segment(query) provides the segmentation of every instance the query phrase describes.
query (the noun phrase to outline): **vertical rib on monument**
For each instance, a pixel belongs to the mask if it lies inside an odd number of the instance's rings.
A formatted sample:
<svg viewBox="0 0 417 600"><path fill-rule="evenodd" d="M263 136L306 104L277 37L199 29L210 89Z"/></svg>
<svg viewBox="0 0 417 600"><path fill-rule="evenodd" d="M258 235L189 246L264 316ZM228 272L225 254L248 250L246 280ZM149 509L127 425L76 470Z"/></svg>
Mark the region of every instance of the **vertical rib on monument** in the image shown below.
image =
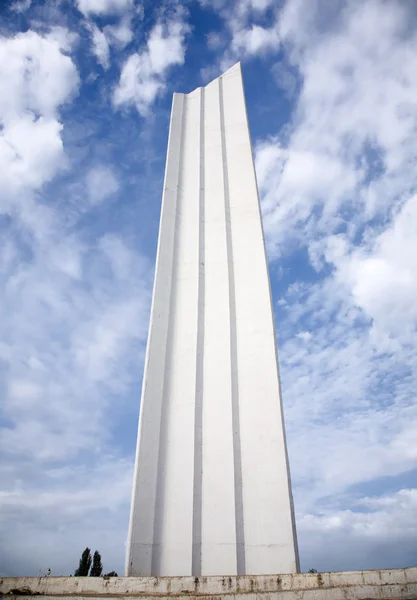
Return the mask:
<svg viewBox="0 0 417 600"><path fill-rule="evenodd" d="M152 307L143 385L126 565L126 575L180 576L288 573L298 572L298 556L284 428L268 270L240 67L239 63L215 81L188 94L174 94L170 127Z"/></svg>

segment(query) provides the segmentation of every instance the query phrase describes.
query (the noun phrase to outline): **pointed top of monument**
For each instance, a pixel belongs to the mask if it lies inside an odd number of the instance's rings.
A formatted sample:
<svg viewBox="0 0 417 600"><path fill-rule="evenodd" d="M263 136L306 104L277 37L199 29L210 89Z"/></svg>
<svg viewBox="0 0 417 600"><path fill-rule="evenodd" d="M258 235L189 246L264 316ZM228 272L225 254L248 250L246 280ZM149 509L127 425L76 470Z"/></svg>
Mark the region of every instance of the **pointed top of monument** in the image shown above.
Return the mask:
<svg viewBox="0 0 417 600"><path fill-rule="evenodd" d="M241 72L241 63L242 62L238 61L223 73L221 74L216 78L207 83L206 85L210 85L212 82L223 78L233 74L237 72Z"/></svg>
<svg viewBox="0 0 417 600"><path fill-rule="evenodd" d="M208 86L214 82L225 77L232 75L237 72L241 72L241 63L242 62L238 61L223 73L208 82L206 85L196 88L188 93L185 94L187 95L192 94L198 90L198 89L207 87Z"/></svg>
<svg viewBox="0 0 417 600"><path fill-rule="evenodd" d="M228 69L222 74L221 73L220 77L223 77L235 71L240 71L241 69L241 63L242 62L238 61Z"/></svg>

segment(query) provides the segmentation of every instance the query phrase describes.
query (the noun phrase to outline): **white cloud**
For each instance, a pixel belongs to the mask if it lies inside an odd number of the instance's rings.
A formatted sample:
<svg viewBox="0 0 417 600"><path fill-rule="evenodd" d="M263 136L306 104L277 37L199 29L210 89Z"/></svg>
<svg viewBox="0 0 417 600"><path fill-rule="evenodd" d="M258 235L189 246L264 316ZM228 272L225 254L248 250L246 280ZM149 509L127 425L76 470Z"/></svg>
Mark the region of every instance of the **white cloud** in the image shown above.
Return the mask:
<svg viewBox="0 0 417 600"><path fill-rule="evenodd" d="M352 300L372 321L372 334L377 345L389 349L392 344L401 339L403 343L412 343L417 330L417 308L415 300L417 296L417 275L415 267L415 256L417 256L417 197L413 196L401 208L391 223L366 246L349 251L349 245L341 238L331 238L327 241L326 260L337 268L335 277L350 290Z"/></svg>
<svg viewBox="0 0 417 600"><path fill-rule="evenodd" d="M106 25L102 30L91 20L86 20L85 24L91 35L92 41L92 50L98 61L106 71L109 68L110 60L110 46L114 46L118 50L123 50L127 44L131 42L134 37L132 23L134 13L129 11L122 15L118 22L112 25Z"/></svg>
<svg viewBox="0 0 417 600"><path fill-rule="evenodd" d="M60 51L70 38L61 30L56 30L45 36L30 32L0 41L0 115L3 125L0 138L2 206L11 216L11 233L2 256L1 271L3 295L2 312L2 358L8 366L9 380L2 416L15 425L3 427L0 448L9 455L29 456L36 460L58 460L75 455L83 448L94 448L93 435L103 431L98 409L103 397L94 387L94 382L109 381L110 389L122 389L129 381L119 368L114 372L119 357L144 334L141 312L146 315L148 303L148 279L134 281L131 297L112 286L105 272L111 273L117 256L131 253L122 242L113 245L114 256L110 260L98 244L85 244L80 237L65 230L66 215L55 212L54 207L38 201L33 193L50 181L65 161L58 110L77 91L78 75L71 59ZM118 190L118 182L111 168L102 166L89 170L86 183L90 203L97 204ZM93 264L103 274L88 292L86 276ZM133 251L136 277L137 271L145 273L147 263ZM117 275L125 283L131 276L133 266ZM88 418L82 417L80 410L89 412Z"/></svg>
<svg viewBox="0 0 417 600"><path fill-rule="evenodd" d="M272 146L276 159L269 164L268 172L261 166L267 179L259 178L263 193L263 207L270 250L279 253L286 243L286 239L295 235L303 243L321 233L328 233L341 227L341 210L352 211L355 216L348 225L351 234L355 235L355 225L363 218L386 217L394 199L415 188L415 177L408 164L417 154L417 144L414 133L417 121L417 111L412 100L417 93L415 45L415 32L406 32L408 19L405 5L386 4L382 11L380 2L369 2L360 6L346 5L339 15L337 27L326 36L317 36L313 10L307 12L302 2L287 3L280 20L280 36L290 50L288 57L300 74L302 85L291 132L283 135L281 152L277 154L275 138L260 145L258 163L265 158L268 146Z"/></svg>
<svg viewBox="0 0 417 600"><path fill-rule="evenodd" d="M104 454L96 466L90 467L87 460L80 466L40 466L31 464L31 469L18 470L2 465L1 477L5 490L0 492L0 525L3 545L0 549L0 572L10 575L19 575L45 573L49 567L53 576L73 574L81 554L86 545L101 552L105 572L117 570L120 576L123 572L123 558L120 551L124 544L127 527L126 519L132 481L132 461Z"/></svg>
<svg viewBox="0 0 417 600"><path fill-rule="evenodd" d="M119 187L118 181L111 167L102 166L98 166L93 168L88 172L86 181L89 200L90 200L91 204L95 205L99 204L118 191Z"/></svg>
<svg viewBox="0 0 417 600"><path fill-rule="evenodd" d="M51 35L42 36L32 31L21 33L12 38L0 38L0 117L3 123L7 123L11 119L28 111L32 112L36 117L40 115L47 117L55 116L57 108L72 97L78 86L78 77L76 68L70 57L66 56L62 51L68 49L69 36L58 36L56 29Z"/></svg>
<svg viewBox="0 0 417 600"><path fill-rule="evenodd" d="M365 560L371 568L393 568L401 566L411 566L409 560L417 533L417 489L402 489L394 494L361 499L354 511L326 509L319 515L307 514L299 521L299 537L306 549L305 556L306 565L323 570L331 570L340 558L348 555L347 569L361 569ZM395 556L394 563L391 556Z"/></svg>
<svg viewBox="0 0 417 600"><path fill-rule="evenodd" d="M149 281L147 261L116 238L111 248L115 256L110 258L100 245L84 246L79 238L69 238L55 223L53 237L33 247L36 258L28 264L20 253L21 264L18 270L8 277L4 296L1 337L5 345L10 381L3 416L14 423L14 428L3 428L0 444L2 451L10 456L30 456L37 461L68 460L83 450L95 451L94 446L105 431L100 417L106 407L103 394L105 389L121 394L130 386L132 360L136 362L146 331L149 296ZM122 272L113 272L121 260L126 266ZM88 280L91 268L100 275ZM134 357L129 355L135 347Z"/></svg>
<svg viewBox="0 0 417 600"><path fill-rule="evenodd" d="M48 40L53 42L57 44L61 51L67 54L71 54L71 53L75 48L79 40L79 36L78 33L69 30L65 27L60 25L55 25L50 27L48 32L43 36ZM35 25L39 26L41 24L39 22ZM71 100L72 96L68 99Z"/></svg>
<svg viewBox="0 0 417 600"><path fill-rule="evenodd" d="M209 49L214 51L220 48L224 45L225 41L223 37L220 33L212 31L207 36L207 45Z"/></svg>
<svg viewBox="0 0 417 600"><path fill-rule="evenodd" d="M312 335L310 332L306 331L303 331L296 334L296 338L297 337L305 342L308 342L312 336Z"/></svg>
<svg viewBox="0 0 417 600"><path fill-rule="evenodd" d="M370 334L368 320L352 300L348 289L336 278L330 276L312 284L302 284L287 291L278 314L279 353L295 500L298 516L319 511L323 501L332 497L334 502L350 488L381 477L394 476L415 468L417 446L412 433L417 428L417 408L414 401L414 390L417 383L417 354L409 344L397 344L394 352L378 345ZM297 334L300 322L311 335ZM343 505L351 503L348 497Z"/></svg>
<svg viewBox="0 0 417 600"><path fill-rule="evenodd" d="M105 33L100 30L98 26L91 22L88 22L88 29L90 30L92 37L93 48L93 52L97 58L98 61L106 70L109 66L109 60L110 54L109 43Z"/></svg>
<svg viewBox="0 0 417 600"><path fill-rule="evenodd" d="M297 84L297 80L295 75L291 71L288 66L283 61L279 61L271 68L271 72L279 88L280 88L286 93L289 98L292 98L295 92Z"/></svg>
<svg viewBox="0 0 417 600"><path fill-rule="evenodd" d="M0 186L2 190L2 210L8 212L12 206L12 198L23 189L32 190L40 188L54 176L57 170L65 165L65 158L61 137L62 126L57 117L57 109L77 92L78 84L78 73L70 58L63 53L71 39L60 30L55 30L47 37L30 31L12 38L0 38L0 122L3 126L0 135Z"/></svg>
<svg viewBox="0 0 417 600"><path fill-rule="evenodd" d="M33 0L17 0L11 4L10 9L11 10L20 13L22 13L29 9L31 5L32 1Z"/></svg>
<svg viewBox="0 0 417 600"><path fill-rule="evenodd" d="M77 5L80 11L86 16L90 14L104 15L105 14L118 14L130 9L133 7L133 0L77 0Z"/></svg>
<svg viewBox="0 0 417 600"><path fill-rule="evenodd" d="M361 181L363 174L361 169L355 169L355 165L344 161L328 152L321 152L319 148L299 148L291 146L287 148L281 147L277 139L258 144L256 151L256 164L259 188L262 196L262 205L264 217L264 226L270 252L276 254L286 245L286 237L291 235L293 243L299 238L302 243L306 241L305 233L312 227L319 227L323 230L335 229L341 222L338 211L341 204L351 199L352 192ZM317 222L313 211L316 206L323 207ZM313 238L316 232L315 228L307 240Z"/></svg>
<svg viewBox="0 0 417 600"><path fill-rule="evenodd" d="M277 52L280 47L280 42L278 12L278 5L270 0L243 0L232 5L222 2L210 3L199 0L203 6L212 8L221 16L226 28L226 32L210 32L208 36L208 45L213 51L226 45L226 41L229 36L227 48L221 55L219 67L223 72L237 61L256 56ZM262 19L268 9L272 10L273 17L271 25L265 26ZM210 67L205 67L202 71L202 77L206 80Z"/></svg>
<svg viewBox="0 0 417 600"><path fill-rule="evenodd" d="M133 10L131 11L127 10L122 12L117 24L107 25L101 30L92 20L86 20L85 25L91 34L92 40L93 53L96 57L99 63L107 70L110 62L110 46L114 46L118 50L123 50L133 39L134 35L132 22L135 14Z"/></svg>
<svg viewBox="0 0 417 600"><path fill-rule="evenodd" d="M167 73L171 66L184 63L185 48L184 43L188 27L183 21L168 21L168 24L157 23L151 31L145 48L142 52L132 54L123 66L118 87L115 89L113 98L115 106L128 105L135 105L139 113L145 115L157 96L164 90Z"/></svg>
<svg viewBox="0 0 417 600"><path fill-rule="evenodd" d="M117 25L107 25L104 29L106 35L118 48L123 49L127 44L131 42L134 36L132 26L132 14L128 13L122 17Z"/></svg>
<svg viewBox="0 0 417 600"><path fill-rule="evenodd" d="M233 36L231 47L235 56L251 56L278 49L280 45L280 39L277 27L265 28L258 25L252 25L252 26L245 28L236 27Z"/></svg>
<svg viewBox="0 0 417 600"><path fill-rule="evenodd" d="M274 0L241 0L237 5L233 7L237 15L241 18L250 16L252 14L256 15L260 13L264 13L267 9L274 6Z"/></svg>
<svg viewBox="0 0 417 600"><path fill-rule="evenodd" d="M58 121L41 117L37 119L29 114L14 120L9 119L3 130L3 134L0 138L0 160L2 164L0 175L0 185L11 192L19 188L26 186L33 189L39 188L53 177L59 167L63 165L64 157L63 147L60 134L62 127Z"/></svg>

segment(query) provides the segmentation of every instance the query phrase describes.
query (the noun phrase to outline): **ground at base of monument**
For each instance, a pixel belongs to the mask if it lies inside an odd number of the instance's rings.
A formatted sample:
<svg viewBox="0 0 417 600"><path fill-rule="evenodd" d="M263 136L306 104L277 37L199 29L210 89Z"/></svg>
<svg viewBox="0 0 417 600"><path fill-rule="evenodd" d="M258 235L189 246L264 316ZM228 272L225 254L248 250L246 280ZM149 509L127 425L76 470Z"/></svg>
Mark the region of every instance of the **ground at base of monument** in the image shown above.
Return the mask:
<svg viewBox="0 0 417 600"><path fill-rule="evenodd" d="M232 600L371 600L375 599L392 600L396 599L417 600L417 566L404 569L339 572L288 574L280 575L175 577L19 577L10 577L0 578L0 596L19 597L35 595L49 600L70 598L74 600L95 599L121 600L123 598L139 597L143 600L169 600L173 598L219 600L223 598Z"/></svg>

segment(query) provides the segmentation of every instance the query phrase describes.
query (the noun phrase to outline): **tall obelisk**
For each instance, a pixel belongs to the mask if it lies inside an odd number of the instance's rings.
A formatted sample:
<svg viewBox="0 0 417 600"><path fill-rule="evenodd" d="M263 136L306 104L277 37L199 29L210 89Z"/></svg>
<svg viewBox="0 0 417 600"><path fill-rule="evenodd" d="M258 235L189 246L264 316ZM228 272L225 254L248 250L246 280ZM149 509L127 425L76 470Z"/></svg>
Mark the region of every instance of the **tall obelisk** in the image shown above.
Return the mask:
<svg viewBox="0 0 417 600"><path fill-rule="evenodd" d="M188 94L174 94L170 127L151 317L144 374L125 574L166 576L292 573L298 570L297 546L283 418L268 270L241 73L239 62L217 80Z"/></svg>

